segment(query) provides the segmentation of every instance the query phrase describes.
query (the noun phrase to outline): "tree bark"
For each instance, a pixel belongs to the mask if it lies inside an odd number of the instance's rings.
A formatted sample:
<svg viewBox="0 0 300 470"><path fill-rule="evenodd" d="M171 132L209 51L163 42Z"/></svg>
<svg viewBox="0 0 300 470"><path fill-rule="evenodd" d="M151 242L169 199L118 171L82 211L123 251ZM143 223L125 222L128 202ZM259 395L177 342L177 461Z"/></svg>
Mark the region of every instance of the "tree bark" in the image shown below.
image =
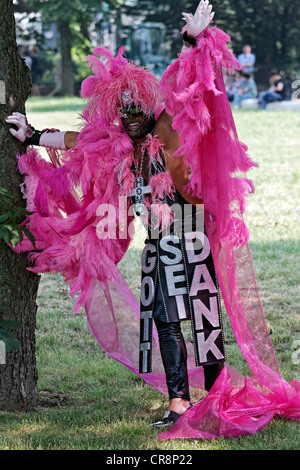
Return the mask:
<svg viewBox="0 0 300 470"><path fill-rule="evenodd" d="M26 270L28 263L26 255L17 255L2 241L0 241L0 306L4 309L4 313L0 313L0 319L22 322L22 329L14 333L20 342L20 349L7 352L5 356L5 364L0 364L0 410L29 410L35 407L37 403L37 376L35 346L36 298L40 277ZM2 19L0 23L0 82L2 90L0 104L0 186L8 189L14 195L14 205L24 207L25 203L20 192L20 186L22 178L17 169L16 154L25 150L9 132L9 127L5 122L5 117L17 111L25 114L25 103L30 91L31 83L29 70L22 59L18 55L15 32L15 25L12 0L0 0L0 9Z"/></svg>
<svg viewBox="0 0 300 470"><path fill-rule="evenodd" d="M71 53L72 39L72 35L69 24L66 20L58 22L58 27L60 35L61 43L62 69L62 85L61 94L69 96L73 96L75 91L74 82L74 70Z"/></svg>

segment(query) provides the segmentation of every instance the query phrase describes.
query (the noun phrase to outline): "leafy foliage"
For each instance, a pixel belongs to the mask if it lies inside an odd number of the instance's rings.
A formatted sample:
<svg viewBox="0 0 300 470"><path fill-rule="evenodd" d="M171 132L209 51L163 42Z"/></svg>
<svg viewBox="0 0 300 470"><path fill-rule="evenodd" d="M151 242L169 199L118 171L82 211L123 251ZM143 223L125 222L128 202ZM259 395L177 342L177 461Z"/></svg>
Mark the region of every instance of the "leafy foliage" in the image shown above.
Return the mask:
<svg viewBox="0 0 300 470"><path fill-rule="evenodd" d="M294 78L299 72L300 55L299 50L299 32L300 10L295 0L262 0L258 2L254 0L210 0L216 14L213 22L231 36L233 52L237 55L241 52L244 44L250 44L256 56L256 66L259 73L256 77L259 82L267 83L270 68L279 68L286 78ZM18 0L19 11L42 13L42 23L59 23L67 21L72 37L67 41L72 50L72 61L75 66L75 80L79 83L89 74L83 57L91 52L90 30L97 22L97 14L101 11L106 22L110 23L114 21L117 28L117 42L122 36L122 28L121 13L125 13L133 19L132 23L157 22L165 24L167 28L167 38L170 45L170 57L175 59L182 46L182 39L179 33L184 24L181 12L194 12L200 0L132 0L109 0L105 2L96 0L46 0L42 2L38 0Z"/></svg>
<svg viewBox="0 0 300 470"><path fill-rule="evenodd" d="M19 243L23 241L24 235L29 239L34 247L35 249L35 240L34 236L27 228L20 224L20 219L32 214L32 212L28 212L25 208L19 207L12 207L12 200L13 196L6 188L0 187L0 239L4 240L6 244L10 245L14 247Z"/></svg>
<svg viewBox="0 0 300 470"><path fill-rule="evenodd" d="M13 196L6 188L0 187L0 240L2 239L6 244L15 247L20 242L22 242L25 234L35 248L35 240L34 236L27 228L20 224L20 221L25 217L32 214L32 213L21 207L13 207L12 202ZM8 320L0 320L0 340L5 343L6 352L19 348L20 344L18 340L9 330L18 330L22 328L22 323ZM4 313L5 309L0 309L0 313Z"/></svg>
<svg viewBox="0 0 300 470"><path fill-rule="evenodd" d="M7 331L7 329L12 330L19 330L22 328L22 324L19 322L12 321L8 320L0 320L0 341L3 341L5 344L5 351L8 352L12 350L13 349L19 349L20 345L20 344L18 340L11 332ZM0 309L0 313L4 313L5 309Z"/></svg>
<svg viewBox="0 0 300 470"><path fill-rule="evenodd" d="M299 31L300 11L298 2L286 0L240 0L210 0L216 14L213 22L231 36L235 54L240 53L244 44L248 43L252 46L257 58L257 63L269 65L276 64L299 67ZM178 32L184 24L181 12L194 12L199 2L198 0L166 0L162 2L158 0L132 0L126 2L126 9L128 14L137 16L145 16L145 21L157 21L165 23L168 29L169 36L173 43L172 48L172 54L174 58L179 50L177 45L181 45L178 38Z"/></svg>

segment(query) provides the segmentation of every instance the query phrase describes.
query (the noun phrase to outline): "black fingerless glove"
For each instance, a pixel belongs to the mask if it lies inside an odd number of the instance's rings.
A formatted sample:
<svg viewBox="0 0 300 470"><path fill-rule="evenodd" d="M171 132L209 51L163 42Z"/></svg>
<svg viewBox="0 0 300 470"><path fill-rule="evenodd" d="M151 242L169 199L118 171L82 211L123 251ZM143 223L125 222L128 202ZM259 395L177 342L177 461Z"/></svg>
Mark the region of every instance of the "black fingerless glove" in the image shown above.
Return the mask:
<svg viewBox="0 0 300 470"><path fill-rule="evenodd" d="M25 147L26 146L33 145L39 145L40 139L43 131L35 130L35 128L31 126L31 127L27 129L26 134L26 138L24 142ZM31 130L32 132L31 136L30 134L29 136Z"/></svg>
<svg viewBox="0 0 300 470"><path fill-rule="evenodd" d="M191 46L195 47L197 45L197 41L195 37L188 36L187 31L185 31L183 35L183 40L186 46Z"/></svg>

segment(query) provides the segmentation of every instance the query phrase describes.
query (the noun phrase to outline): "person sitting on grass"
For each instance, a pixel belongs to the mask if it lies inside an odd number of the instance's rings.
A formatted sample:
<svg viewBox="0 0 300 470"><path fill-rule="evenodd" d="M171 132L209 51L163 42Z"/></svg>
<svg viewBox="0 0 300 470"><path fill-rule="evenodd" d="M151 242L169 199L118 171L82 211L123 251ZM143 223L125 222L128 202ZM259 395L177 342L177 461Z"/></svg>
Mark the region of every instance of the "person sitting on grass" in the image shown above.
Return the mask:
<svg viewBox="0 0 300 470"><path fill-rule="evenodd" d="M286 85L285 81L281 76L277 70L273 70L270 74L270 89L260 92L258 97L258 101L260 109L266 109L267 105L272 102L278 102L283 101L286 97Z"/></svg>
<svg viewBox="0 0 300 470"><path fill-rule="evenodd" d="M236 107L240 107L243 100L250 99L255 99L257 96L257 89L256 84L253 78L251 78L250 73L242 72L241 71L242 79L241 83L237 91L234 95L234 100L233 100L235 108Z"/></svg>

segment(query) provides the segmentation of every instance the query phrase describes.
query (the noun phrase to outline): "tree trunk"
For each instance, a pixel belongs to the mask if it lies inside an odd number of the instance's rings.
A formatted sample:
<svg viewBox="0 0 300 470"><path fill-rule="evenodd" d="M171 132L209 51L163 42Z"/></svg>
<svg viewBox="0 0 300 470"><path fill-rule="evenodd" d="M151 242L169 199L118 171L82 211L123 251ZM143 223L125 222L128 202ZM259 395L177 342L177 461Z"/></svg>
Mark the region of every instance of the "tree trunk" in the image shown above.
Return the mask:
<svg viewBox="0 0 300 470"><path fill-rule="evenodd" d="M28 263L26 255L16 255L1 239L0 244L0 306L4 313L0 312L0 319L22 322L22 329L14 333L20 342L20 349L5 353L5 364L0 364L0 410L29 410L35 407L37 402L37 372L36 367L35 344L36 297L40 277L26 270ZM9 132L9 126L4 122L5 117L17 111L23 113L25 112L25 102L29 94L31 83L29 70L18 54L17 50L15 32L15 25L12 0L0 0L0 8L2 19L0 23L0 82L2 90L0 104L0 186L8 189L14 195L14 205L24 207L25 203L20 192L21 175L17 172L16 159L16 154L25 150Z"/></svg>
<svg viewBox="0 0 300 470"><path fill-rule="evenodd" d="M74 82L74 71L71 53L72 39L72 35L68 21L61 21L58 23L58 27L60 35L61 45L62 67L62 86L61 93L64 95L73 96L75 91Z"/></svg>

